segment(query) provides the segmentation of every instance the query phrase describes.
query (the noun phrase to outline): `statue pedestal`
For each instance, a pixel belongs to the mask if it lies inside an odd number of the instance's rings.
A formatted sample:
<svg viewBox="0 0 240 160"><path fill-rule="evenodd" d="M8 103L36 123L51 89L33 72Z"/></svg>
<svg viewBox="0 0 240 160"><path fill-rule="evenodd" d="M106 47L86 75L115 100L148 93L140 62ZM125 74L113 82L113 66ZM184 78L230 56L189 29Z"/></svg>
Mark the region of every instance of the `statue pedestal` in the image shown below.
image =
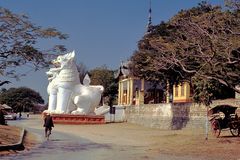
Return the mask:
<svg viewBox="0 0 240 160"><path fill-rule="evenodd" d="M104 116L94 115L81 115L65 114L52 114L53 122L57 124L105 124L105 120Z"/></svg>

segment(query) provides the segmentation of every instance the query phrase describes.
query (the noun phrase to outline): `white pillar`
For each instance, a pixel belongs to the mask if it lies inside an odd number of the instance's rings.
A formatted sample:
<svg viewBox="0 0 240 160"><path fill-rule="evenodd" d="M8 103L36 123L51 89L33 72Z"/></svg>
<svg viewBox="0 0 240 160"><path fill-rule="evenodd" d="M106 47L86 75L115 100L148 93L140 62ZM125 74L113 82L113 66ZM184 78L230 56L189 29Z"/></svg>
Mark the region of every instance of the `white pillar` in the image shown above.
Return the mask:
<svg viewBox="0 0 240 160"><path fill-rule="evenodd" d="M71 99L70 97L72 93L72 91L64 88L59 87L57 95L57 103L56 112L58 113L62 113L66 112L67 107L68 109L69 104L69 100Z"/></svg>
<svg viewBox="0 0 240 160"><path fill-rule="evenodd" d="M57 95L55 94L50 94L49 97L48 110L50 112L54 111L56 109L57 99Z"/></svg>

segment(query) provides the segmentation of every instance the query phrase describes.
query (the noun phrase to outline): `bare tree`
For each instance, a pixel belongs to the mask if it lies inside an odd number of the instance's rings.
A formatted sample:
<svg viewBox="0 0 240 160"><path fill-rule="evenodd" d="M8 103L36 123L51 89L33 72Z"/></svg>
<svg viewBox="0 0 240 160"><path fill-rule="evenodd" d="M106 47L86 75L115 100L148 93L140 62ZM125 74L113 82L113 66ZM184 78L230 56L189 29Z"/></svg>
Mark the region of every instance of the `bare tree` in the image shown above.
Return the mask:
<svg viewBox="0 0 240 160"><path fill-rule="evenodd" d="M35 71L42 67L46 67L48 64L48 60L44 55L49 55L56 53L61 50L65 50L64 46L60 45L56 45L51 49L47 50L47 54L44 51L37 48L36 45L39 39L53 38L66 39L67 35L60 32L54 28L43 28L39 26L34 25L29 19L26 15L13 14L10 10L0 7L0 69L2 76L8 76L6 77L16 78L22 75L16 74L16 67L24 65L33 68Z"/></svg>

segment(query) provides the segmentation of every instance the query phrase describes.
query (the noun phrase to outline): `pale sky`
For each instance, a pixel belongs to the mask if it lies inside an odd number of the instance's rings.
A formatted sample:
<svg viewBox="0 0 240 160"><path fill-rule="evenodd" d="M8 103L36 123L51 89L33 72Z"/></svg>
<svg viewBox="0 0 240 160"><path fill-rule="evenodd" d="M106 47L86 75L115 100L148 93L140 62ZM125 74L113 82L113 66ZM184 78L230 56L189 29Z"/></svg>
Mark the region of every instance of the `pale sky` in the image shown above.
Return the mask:
<svg viewBox="0 0 240 160"><path fill-rule="evenodd" d="M12 12L21 14L23 13L28 15L31 21L37 25L45 27L54 27L64 33L69 34L69 39L62 41L50 39L46 41L41 41L38 45L39 48L43 49L51 48L53 44L64 44L69 51L75 50L77 58L77 63L82 63L86 65L89 70L106 64L110 69L117 69L121 61L124 61L130 58L133 53L137 48L137 43L145 33L148 17L149 0L37 0L33 1L25 0L0 0L0 6L11 10ZM153 25L159 24L162 21L166 21L182 9L187 9L197 5L201 0L152 0L152 21ZM31 72L25 77L21 78L21 80L17 82L10 79L13 84L2 86L6 88L25 86L33 89L40 93L46 104L48 97L46 89L48 84L47 77L45 73L46 70L35 72ZM224 0L209 0L210 3L216 5L224 5ZM20 72L27 72L29 69L20 68Z"/></svg>

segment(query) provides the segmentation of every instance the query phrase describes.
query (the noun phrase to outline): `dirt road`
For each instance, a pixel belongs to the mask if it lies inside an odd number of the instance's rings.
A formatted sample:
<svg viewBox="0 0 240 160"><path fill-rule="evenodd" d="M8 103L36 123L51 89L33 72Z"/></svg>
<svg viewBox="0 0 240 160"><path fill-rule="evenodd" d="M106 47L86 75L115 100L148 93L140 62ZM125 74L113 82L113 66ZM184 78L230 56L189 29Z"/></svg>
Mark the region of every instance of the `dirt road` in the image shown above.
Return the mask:
<svg viewBox="0 0 240 160"><path fill-rule="evenodd" d="M64 159L91 159L102 160L113 159L118 160L122 159L129 160L149 159L162 160L202 160L200 159L209 160L240 160L240 137L231 137L229 131L225 131L222 135L222 138L216 138L209 135L209 139L207 142L205 139L204 131L199 129L191 130L185 130L169 131L149 128L127 123L115 123L100 125L60 125L56 124L53 130L53 133L50 141L44 140L42 122L40 116L31 116L31 119L19 121L11 123L19 126L23 126L32 132L39 135L42 142L38 147L26 152L26 151L14 156L3 157L6 159L22 159L26 158L30 160L42 159L42 158L54 160L53 159L59 160Z"/></svg>

